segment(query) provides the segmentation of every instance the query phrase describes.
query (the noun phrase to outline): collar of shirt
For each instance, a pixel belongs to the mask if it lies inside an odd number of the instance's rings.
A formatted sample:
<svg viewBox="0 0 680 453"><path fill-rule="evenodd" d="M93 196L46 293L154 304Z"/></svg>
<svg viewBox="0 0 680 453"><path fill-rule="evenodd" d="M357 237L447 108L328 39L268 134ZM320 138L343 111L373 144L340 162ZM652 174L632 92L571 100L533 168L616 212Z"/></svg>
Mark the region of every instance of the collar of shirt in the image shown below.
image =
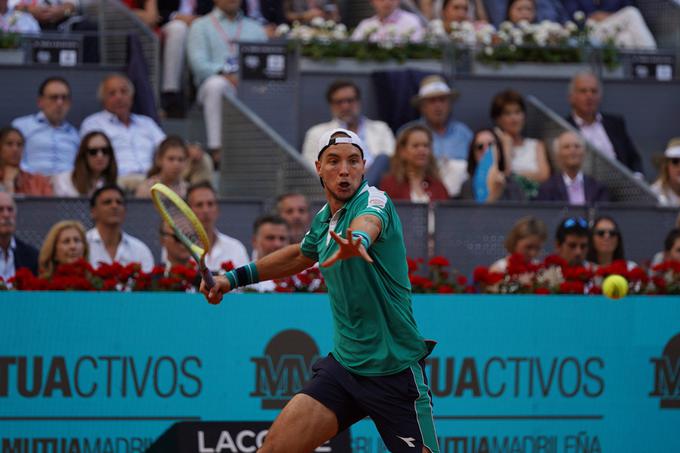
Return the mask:
<svg viewBox="0 0 680 453"><path fill-rule="evenodd" d="M243 17L243 13L239 10L236 15L235 19L231 19L219 8L215 7L213 10L213 14L214 14L218 21L223 21L232 22L234 23L240 21Z"/></svg>
<svg viewBox="0 0 680 453"><path fill-rule="evenodd" d="M353 196L336 212L336 216L338 212L343 210L356 200L362 193L368 190L368 182L364 179L361 184ZM323 207L323 214L322 218L323 222L328 222L332 218L330 207L328 203Z"/></svg>
<svg viewBox="0 0 680 453"><path fill-rule="evenodd" d="M400 8L397 8L394 12L385 18L381 19L376 16L376 19L380 22L384 24L393 24L398 23L399 20L402 12Z"/></svg>
<svg viewBox="0 0 680 453"><path fill-rule="evenodd" d="M103 243L101 236L97 228L93 227L88 234L88 239L98 243ZM123 244L129 244L129 235L123 231L121 231L121 240L117 247Z"/></svg>
<svg viewBox="0 0 680 453"><path fill-rule="evenodd" d="M126 126L117 116L117 115L109 111L105 110L104 109L105 118L111 123L113 123L119 125ZM130 113L129 119L131 125L136 123L137 121L137 115L133 113Z"/></svg>
<svg viewBox="0 0 680 453"><path fill-rule="evenodd" d="M10 242L8 252L12 252L13 253L16 249L16 241L14 236L12 236ZM0 248L0 251L6 259L7 256L4 249Z"/></svg>
<svg viewBox="0 0 680 453"><path fill-rule="evenodd" d="M55 129L69 130L73 127L66 121L63 121L60 125L56 126L53 126L48 120L45 115L43 111L39 111L39 112L35 114L35 118L38 123L44 124Z"/></svg>
<svg viewBox="0 0 680 453"><path fill-rule="evenodd" d="M566 173L562 173L562 177L566 187L570 187L571 185L576 184L582 185L584 181L584 177L583 172L579 171L575 178L571 179Z"/></svg>
<svg viewBox="0 0 680 453"><path fill-rule="evenodd" d="M591 126L594 124L603 122L602 121L602 116L600 112L596 113L595 121L593 123L587 124L586 123L584 119L583 119L574 112L572 112L572 116L576 125L580 128Z"/></svg>

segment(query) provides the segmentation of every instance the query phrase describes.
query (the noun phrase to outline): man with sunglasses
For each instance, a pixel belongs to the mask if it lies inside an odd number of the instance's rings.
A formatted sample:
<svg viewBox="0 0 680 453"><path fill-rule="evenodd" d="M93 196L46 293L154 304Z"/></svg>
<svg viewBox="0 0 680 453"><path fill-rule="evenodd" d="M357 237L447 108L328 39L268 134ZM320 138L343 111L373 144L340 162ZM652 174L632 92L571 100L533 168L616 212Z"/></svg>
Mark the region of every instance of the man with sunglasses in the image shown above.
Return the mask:
<svg viewBox="0 0 680 453"><path fill-rule="evenodd" d="M588 241L589 231L587 221L581 217L571 217L562 220L559 225L556 231L556 247L555 254L567 262L569 266L584 266L589 267L589 263L586 260L588 249Z"/></svg>
<svg viewBox="0 0 680 453"><path fill-rule="evenodd" d="M71 109L71 91L68 82L60 77L50 77L42 82L39 88L37 103L40 112L14 119L12 125L21 131L25 138L25 146L22 158L21 167L24 171L49 176L72 170L80 141L78 130L65 119Z"/></svg>

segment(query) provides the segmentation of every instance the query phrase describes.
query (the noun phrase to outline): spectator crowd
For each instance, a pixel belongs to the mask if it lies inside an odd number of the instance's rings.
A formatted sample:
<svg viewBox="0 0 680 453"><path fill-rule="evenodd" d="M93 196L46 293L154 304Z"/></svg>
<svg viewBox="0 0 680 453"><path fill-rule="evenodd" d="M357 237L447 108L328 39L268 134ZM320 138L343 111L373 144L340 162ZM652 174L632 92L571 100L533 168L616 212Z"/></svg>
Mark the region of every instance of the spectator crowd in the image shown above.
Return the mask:
<svg viewBox="0 0 680 453"><path fill-rule="evenodd" d="M227 147L221 130L223 97L234 96L239 84L239 42L264 42L273 37L281 24L342 21L340 4L334 0L197 0L128 0L124 2L142 22L159 33L163 40L161 102L164 117L184 117L191 95L181 84L186 64L192 73L196 102L201 106L206 130L205 147L166 133L153 117L133 112L136 87L126 75L113 72L102 79L96 94L102 109L87 116L78 128L67 120L74 99L68 79L50 76L37 87L37 108L34 114L18 117L0 130L0 277L6 282L23 266L40 276L51 276L60 265L83 259L94 265L138 262L146 272L158 264L168 269L175 265L190 266L192 262L168 225L158 224L161 259L157 264L147 245L124 231L127 199L149 197L151 186L160 181L185 198L205 227L213 246L205 262L216 273L228 262L237 267L302 238L310 222L309 204L302 194L284 194L276 203L276 213L254 220L252 257L241 242L218 230L219 205L215 185L221 156ZM614 199L605 184L586 172L588 145L644 182L642 160L622 116L601 111L603 91L599 77L590 71L576 73L567 87L570 110L564 118L572 127L548 143L526 135L527 106L523 94L508 88L493 95L487 124L475 131L459 119L455 107L461 93L442 76L434 73L421 79L417 94L409 100L420 116L395 128L365 115L360 87L351 80L335 80L326 91L330 119L308 129L301 147L302 156L313 166L319 137L330 128L344 127L354 132L365 142L366 179L395 199L421 203L458 199L480 203L548 201L568 205L589 205ZM413 12L402 9L398 0L369 0L375 14L361 21L349 37L353 40L381 40L393 37L395 29L412 41L422 40L433 21L439 21L448 34L463 23L476 29L505 22L517 25L545 20L564 23L581 14L593 29L593 40L603 42L613 35L619 47L653 49L657 46L639 11L626 0L595 1L589 0L420 0ZM622 235L614 218L602 217L589 224L579 217L563 220L555 236L555 253L568 263L598 267L625 259ZM16 237L16 196L88 197L94 227L87 232L79 222L67 220L56 223L49 231L39 252ZM0 0L0 28L4 32L38 33L42 30L68 29L82 10L77 0ZM512 255L521 255L530 264L540 255L549 233L539 220L523 218L507 235L508 254L490 267L502 273ZM671 138L664 152L657 180L650 187L661 205L680 206L680 138ZM658 261L680 260L677 227L669 233ZM257 290L273 290L263 283Z"/></svg>

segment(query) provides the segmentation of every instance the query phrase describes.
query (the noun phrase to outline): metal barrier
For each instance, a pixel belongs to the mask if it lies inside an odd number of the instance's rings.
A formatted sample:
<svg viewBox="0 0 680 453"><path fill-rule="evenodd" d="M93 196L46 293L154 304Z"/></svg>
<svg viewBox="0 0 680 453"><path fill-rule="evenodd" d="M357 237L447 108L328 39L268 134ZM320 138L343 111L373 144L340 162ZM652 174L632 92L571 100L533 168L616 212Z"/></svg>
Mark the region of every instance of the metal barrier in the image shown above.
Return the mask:
<svg viewBox="0 0 680 453"><path fill-rule="evenodd" d="M223 145L220 176L220 194L224 196L245 195L264 198L274 198L279 194L291 191L303 193L310 199L319 199L323 196L316 173L302 157L298 151L293 148L276 132L239 100L233 97L227 97L223 105L223 123L222 127Z"/></svg>
<svg viewBox="0 0 680 453"><path fill-rule="evenodd" d="M546 223L550 234L544 248L548 254L554 248L554 230L562 218L571 215L580 215L592 220L599 215L610 215L618 224L625 242L626 258L643 264L662 248L663 238L674 225L679 213L678 209L643 206L628 207L615 204L601 204L589 209L577 206L566 206L554 203L516 203L489 205L461 202L440 203L433 206L403 202L394 202L402 223L408 257L427 259L434 254L447 257L455 268L468 276L477 265L488 265L507 254L503 244L506 235L519 218L529 215L535 216ZM87 199L18 198L17 236L38 248L50 227L59 220L74 219L83 223L88 229L92 227ZM250 251L253 223L258 216L266 212L270 200L238 199L220 200L220 213L217 225L221 231L241 241ZM128 200L125 231L145 242L158 259L160 251L158 229L160 217L148 213L153 211L150 200ZM315 200L311 205L311 211L314 215L324 204ZM427 231L435 231L432 238ZM435 222L431 229L429 222Z"/></svg>
<svg viewBox="0 0 680 453"><path fill-rule="evenodd" d="M634 176L629 169L617 161L604 156L600 150L587 143L587 150L584 171L607 186L612 197L612 201L657 204L657 199L647 184ZM527 131L529 136L541 138L545 143L550 155L553 159L552 140L565 130L577 131L568 122L547 107L539 100L533 96L527 96L527 103L528 112Z"/></svg>

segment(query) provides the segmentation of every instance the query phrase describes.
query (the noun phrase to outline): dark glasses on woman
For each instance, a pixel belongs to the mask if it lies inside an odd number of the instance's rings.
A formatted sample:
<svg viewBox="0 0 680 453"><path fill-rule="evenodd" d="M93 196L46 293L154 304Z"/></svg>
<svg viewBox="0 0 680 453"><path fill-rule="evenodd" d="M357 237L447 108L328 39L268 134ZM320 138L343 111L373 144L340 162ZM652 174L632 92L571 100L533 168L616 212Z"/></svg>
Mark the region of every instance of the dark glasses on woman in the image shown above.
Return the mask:
<svg viewBox="0 0 680 453"><path fill-rule="evenodd" d="M607 237L605 236L614 237L618 237L620 233L616 230L612 229L596 229L593 233L599 237Z"/></svg>
<svg viewBox="0 0 680 453"><path fill-rule="evenodd" d="M108 155L112 154L112 148L110 147L91 147L93 148L88 148L87 151L88 155L93 157L99 154Z"/></svg>
<svg viewBox="0 0 680 453"><path fill-rule="evenodd" d="M492 142L484 143L478 143L475 145L476 149L476 150L480 151L485 150L491 146L495 146L497 142L493 141Z"/></svg>

